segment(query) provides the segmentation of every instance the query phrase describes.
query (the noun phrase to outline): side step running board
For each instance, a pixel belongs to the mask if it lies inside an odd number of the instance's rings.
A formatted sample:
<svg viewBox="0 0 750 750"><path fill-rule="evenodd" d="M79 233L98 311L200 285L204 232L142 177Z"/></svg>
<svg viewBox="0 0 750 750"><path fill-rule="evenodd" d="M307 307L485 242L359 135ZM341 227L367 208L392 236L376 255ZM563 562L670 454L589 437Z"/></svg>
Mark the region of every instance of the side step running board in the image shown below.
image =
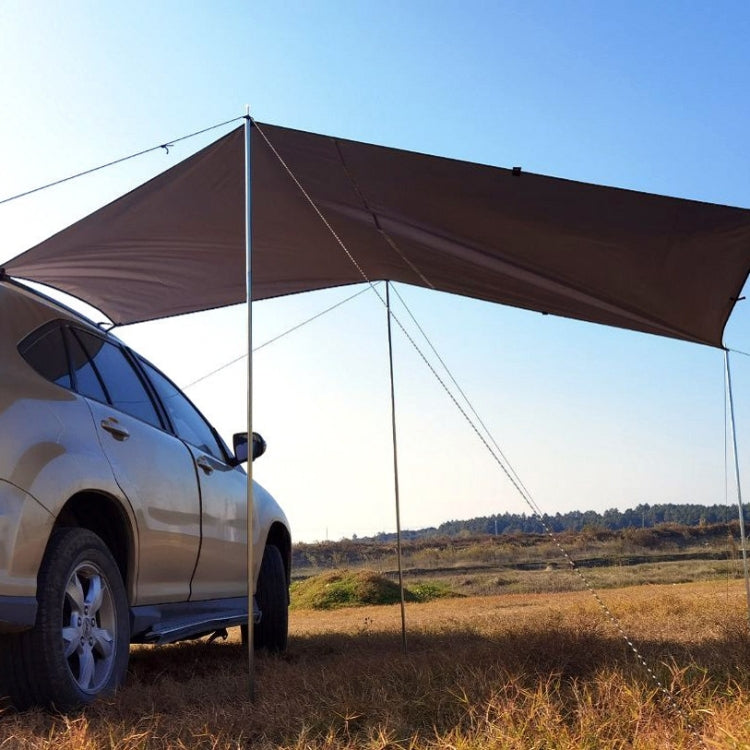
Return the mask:
<svg viewBox="0 0 750 750"><path fill-rule="evenodd" d="M177 641L196 638L211 634L218 630L247 624L247 614L236 609L228 609L199 612L164 618L153 624L138 640L143 642L161 645L172 643ZM263 616L254 599L253 604L253 623L258 624Z"/></svg>

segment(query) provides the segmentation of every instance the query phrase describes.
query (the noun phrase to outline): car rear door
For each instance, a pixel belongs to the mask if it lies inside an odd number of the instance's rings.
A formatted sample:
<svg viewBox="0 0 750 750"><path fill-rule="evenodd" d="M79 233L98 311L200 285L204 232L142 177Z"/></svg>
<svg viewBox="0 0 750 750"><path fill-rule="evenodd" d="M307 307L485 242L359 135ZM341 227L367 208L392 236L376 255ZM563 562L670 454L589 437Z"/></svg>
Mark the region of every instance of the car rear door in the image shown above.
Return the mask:
<svg viewBox="0 0 750 750"><path fill-rule="evenodd" d="M165 430L164 419L157 408L147 386L123 348L115 343L89 331L71 327L67 330L75 389L87 399L98 433L101 446L112 468L116 481L132 505L138 526L136 604L162 603L189 600L191 578L197 561L200 543L200 498L195 466L190 452L182 442Z"/></svg>

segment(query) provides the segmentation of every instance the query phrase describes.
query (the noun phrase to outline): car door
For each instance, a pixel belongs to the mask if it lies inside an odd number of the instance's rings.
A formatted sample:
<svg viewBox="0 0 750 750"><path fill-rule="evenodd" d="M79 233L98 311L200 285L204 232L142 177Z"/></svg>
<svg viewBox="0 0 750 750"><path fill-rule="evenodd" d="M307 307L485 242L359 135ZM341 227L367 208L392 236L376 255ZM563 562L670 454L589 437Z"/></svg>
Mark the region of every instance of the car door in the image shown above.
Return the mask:
<svg viewBox="0 0 750 750"><path fill-rule="evenodd" d="M190 401L168 378L147 362L139 358L140 363L163 405L175 432L186 444L192 455L200 485L201 505L202 539L199 557L191 583L191 600L201 600L245 596L247 591L246 496L247 476L242 468L233 464L227 450L210 425ZM255 535L259 534L257 520L254 518Z"/></svg>
<svg viewBox="0 0 750 750"><path fill-rule="evenodd" d="M76 391L86 397L96 426L101 446L110 464L117 483L128 498L135 513L138 533L137 556L136 605L189 600L191 577L197 561L200 542L200 498L195 468L191 453L182 442L165 430L164 422L145 384L122 347L91 332L76 328L69 328L68 339Z"/></svg>

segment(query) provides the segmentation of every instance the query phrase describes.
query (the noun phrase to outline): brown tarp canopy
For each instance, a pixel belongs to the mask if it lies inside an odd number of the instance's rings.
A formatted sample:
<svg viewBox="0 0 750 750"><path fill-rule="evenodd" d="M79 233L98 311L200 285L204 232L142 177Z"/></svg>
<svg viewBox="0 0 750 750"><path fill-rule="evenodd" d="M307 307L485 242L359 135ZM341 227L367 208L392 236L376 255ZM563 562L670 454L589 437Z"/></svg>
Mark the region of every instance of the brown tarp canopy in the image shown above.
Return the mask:
<svg viewBox="0 0 750 750"><path fill-rule="evenodd" d="M750 268L750 211L582 183L409 152L269 125L252 128L253 297L259 299L370 280L393 280L533 310L720 346L725 325ZM92 303L119 325L242 302L245 298L244 205L244 139L242 126L186 160L5 264L8 274L50 285ZM352 253L361 271L351 262L267 144L265 135Z"/></svg>

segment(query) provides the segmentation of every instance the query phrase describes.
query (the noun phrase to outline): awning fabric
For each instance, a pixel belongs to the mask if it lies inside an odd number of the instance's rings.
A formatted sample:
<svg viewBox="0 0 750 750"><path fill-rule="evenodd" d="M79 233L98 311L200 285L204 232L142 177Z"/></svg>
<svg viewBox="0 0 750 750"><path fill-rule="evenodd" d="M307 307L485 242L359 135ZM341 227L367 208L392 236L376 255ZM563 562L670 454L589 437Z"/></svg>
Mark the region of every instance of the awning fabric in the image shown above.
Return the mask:
<svg viewBox="0 0 750 750"><path fill-rule="evenodd" d="M750 210L670 198L442 158L262 124L252 130L253 292L254 300L358 282L388 279L532 310L720 346L725 325L750 269ZM244 139L242 126L181 163L10 261L5 267L8 274L50 285L92 303L119 325L242 302L245 298L244 207ZM262 137L264 133L355 258L359 269L351 262Z"/></svg>

